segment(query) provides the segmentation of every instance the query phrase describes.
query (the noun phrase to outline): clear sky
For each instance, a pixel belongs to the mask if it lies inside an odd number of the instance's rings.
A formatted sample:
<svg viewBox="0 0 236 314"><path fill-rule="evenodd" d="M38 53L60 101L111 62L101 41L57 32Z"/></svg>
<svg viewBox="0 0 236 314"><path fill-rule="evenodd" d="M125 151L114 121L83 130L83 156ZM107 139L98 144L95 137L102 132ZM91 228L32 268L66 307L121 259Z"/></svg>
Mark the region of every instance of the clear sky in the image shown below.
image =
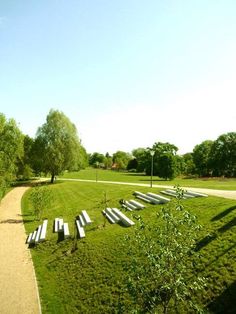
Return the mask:
<svg viewBox="0 0 236 314"><path fill-rule="evenodd" d="M192 151L195 145L207 139L215 140L220 134L235 131L236 119L236 0L74 0L0 0L0 111L8 118L15 118L23 133L34 137L38 127L44 123L48 113L51 108L63 111L77 127L82 143L88 152L112 153L118 150L130 152L135 148L152 146L156 141L169 142L176 145L181 153Z"/></svg>

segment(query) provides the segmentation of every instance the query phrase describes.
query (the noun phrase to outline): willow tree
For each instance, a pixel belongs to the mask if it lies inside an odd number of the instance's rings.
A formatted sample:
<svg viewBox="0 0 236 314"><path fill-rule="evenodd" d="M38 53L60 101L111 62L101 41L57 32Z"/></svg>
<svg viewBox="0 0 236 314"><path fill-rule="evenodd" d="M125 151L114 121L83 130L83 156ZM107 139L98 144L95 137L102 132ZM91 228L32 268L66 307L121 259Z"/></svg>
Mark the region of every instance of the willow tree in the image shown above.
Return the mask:
<svg viewBox="0 0 236 314"><path fill-rule="evenodd" d="M65 170L76 170L80 167L82 155L81 157L81 144L78 136L76 127L69 119L65 114L57 110L50 110L50 111L46 119L46 123L41 126L38 130L36 135L35 146L36 163L40 166L40 170L46 173L50 173L51 177L51 183L53 183L56 175L58 175Z"/></svg>

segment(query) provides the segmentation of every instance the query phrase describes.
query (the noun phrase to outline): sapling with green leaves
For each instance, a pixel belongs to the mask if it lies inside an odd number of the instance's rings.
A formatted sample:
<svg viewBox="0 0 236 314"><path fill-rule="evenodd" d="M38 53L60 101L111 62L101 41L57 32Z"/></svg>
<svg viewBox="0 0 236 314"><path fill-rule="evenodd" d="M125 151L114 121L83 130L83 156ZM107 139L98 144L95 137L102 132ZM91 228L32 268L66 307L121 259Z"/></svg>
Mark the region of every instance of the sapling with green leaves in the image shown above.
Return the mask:
<svg viewBox="0 0 236 314"><path fill-rule="evenodd" d="M183 196L183 190L178 187L176 189L176 200L161 208L160 212L156 216L156 220L152 224L144 222L140 216L135 217L138 222L134 234L130 234L126 236L125 246L128 248L130 258L126 262L124 267L127 273L126 283L127 291L130 295L133 301L131 313L182 313L186 311L189 313L200 311L194 300L194 295L196 291L204 288L205 282L204 278L195 273L194 264L197 262L198 256L194 250L197 237L197 233L200 228L196 216L185 210L181 200Z"/></svg>
<svg viewBox="0 0 236 314"><path fill-rule="evenodd" d="M44 186L38 186L34 188L33 188L30 195L30 200L34 210L35 219L36 219L40 220L42 216L43 210L48 209L51 205L53 200L52 196L52 192L48 187Z"/></svg>

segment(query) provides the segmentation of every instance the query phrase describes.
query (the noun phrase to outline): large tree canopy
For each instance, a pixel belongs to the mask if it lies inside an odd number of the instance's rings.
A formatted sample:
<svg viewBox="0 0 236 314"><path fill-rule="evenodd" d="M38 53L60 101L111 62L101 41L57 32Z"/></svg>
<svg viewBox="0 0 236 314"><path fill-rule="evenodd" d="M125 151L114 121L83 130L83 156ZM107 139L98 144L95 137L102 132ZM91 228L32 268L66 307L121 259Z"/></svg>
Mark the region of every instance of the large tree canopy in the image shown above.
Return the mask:
<svg viewBox="0 0 236 314"><path fill-rule="evenodd" d="M7 120L4 115L0 113L0 199L4 192L5 187L13 178L14 180L17 170L17 161L22 157L23 153L23 135L19 129L15 121L12 119Z"/></svg>
<svg viewBox="0 0 236 314"><path fill-rule="evenodd" d="M51 182L53 183L55 176L59 174L65 170L72 170L79 169L81 165L81 161L84 157L84 151L81 147L81 144L77 132L75 125L65 115L65 114L56 110L50 110L50 111L47 117L46 122L43 126L39 128L36 136L35 145L36 155L39 156L37 165L40 170L51 174Z"/></svg>

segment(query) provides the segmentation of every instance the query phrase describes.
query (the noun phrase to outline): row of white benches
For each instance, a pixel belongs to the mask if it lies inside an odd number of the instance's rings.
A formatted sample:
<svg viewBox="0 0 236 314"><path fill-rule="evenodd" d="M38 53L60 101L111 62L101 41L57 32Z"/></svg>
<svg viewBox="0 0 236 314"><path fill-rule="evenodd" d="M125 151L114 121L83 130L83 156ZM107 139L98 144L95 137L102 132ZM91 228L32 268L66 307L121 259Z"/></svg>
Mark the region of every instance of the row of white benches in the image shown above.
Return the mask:
<svg viewBox="0 0 236 314"><path fill-rule="evenodd" d="M124 225L129 227L130 226L134 225L135 223L130 219L123 213L118 209L116 208L106 208L103 212L104 215L112 224L120 222L124 224Z"/></svg>
<svg viewBox="0 0 236 314"><path fill-rule="evenodd" d="M185 199L197 197L206 197L209 195L197 192L189 191L188 190L183 192L183 199ZM176 190L168 189L167 190L161 191L161 193L167 195L176 197L177 193L176 195Z"/></svg>
<svg viewBox="0 0 236 314"><path fill-rule="evenodd" d="M46 235L47 227L48 220L44 220L42 225L39 225L36 230L29 234L27 238L26 243L29 244L38 243L44 241L46 239Z"/></svg>
<svg viewBox="0 0 236 314"><path fill-rule="evenodd" d="M26 241L27 244L36 244L38 243L46 240L46 236L48 220L44 220L42 225L39 225L36 230L29 234ZM92 222L86 210L82 210L81 214L77 217L76 221L77 230L80 237L81 238L85 237L85 234L84 227ZM70 237L70 235L69 226L67 222L64 222L63 218L55 218L54 221L54 232L57 233L63 233L65 239L69 237Z"/></svg>
<svg viewBox="0 0 236 314"><path fill-rule="evenodd" d="M170 201L170 199L154 193L150 192L149 192L145 194L138 191L135 191L134 194L136 197L142 200L151 204L161 204L166 203Z"/></svg>

